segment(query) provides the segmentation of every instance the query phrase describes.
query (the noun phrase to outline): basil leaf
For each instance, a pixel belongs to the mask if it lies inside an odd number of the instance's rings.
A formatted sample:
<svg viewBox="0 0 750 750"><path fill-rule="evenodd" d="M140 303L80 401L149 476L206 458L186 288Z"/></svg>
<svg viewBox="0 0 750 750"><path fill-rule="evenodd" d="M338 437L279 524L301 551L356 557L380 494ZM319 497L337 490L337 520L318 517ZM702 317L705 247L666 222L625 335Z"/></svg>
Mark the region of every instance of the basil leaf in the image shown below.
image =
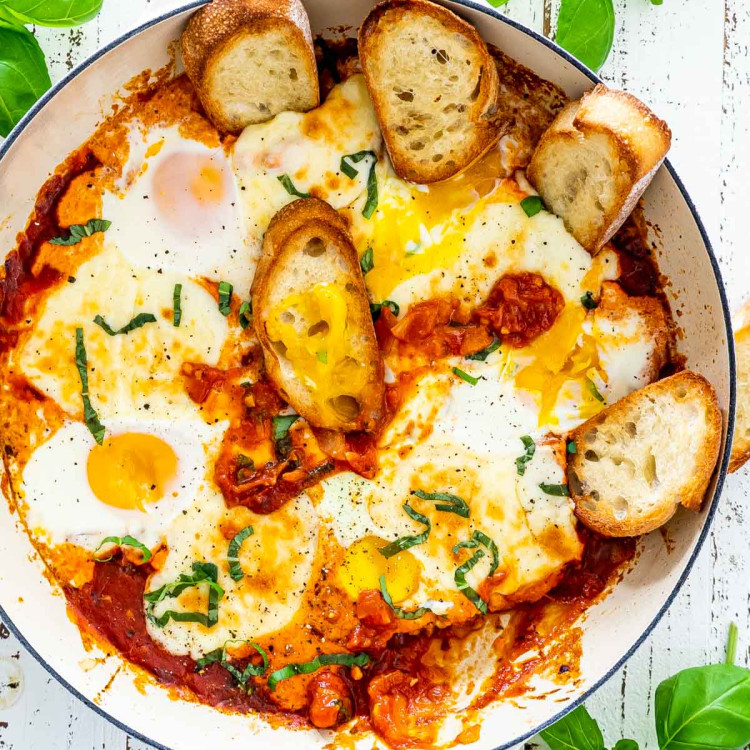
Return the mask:
<svg viewBox="0 0 750 750"><path fill-rule="evenodd" d="M577 446L574 440L569 440L566 446L566 450L568 454L576 454L577 452Z"/></svg>
<svg viewBox="0 0 750 750"><path fill-rule="evenodd" d="M311 194L301 192L297 190L292 181L290 177L286 174L282 175L277 177L277 178L288 193L293 196L301 198L309 198Z"/></svg>
<svg viewBox="0 0 750 750"><path fill-rule="evenodd" d="M452 372L457 376L466 382L473 386L475 386L483 376L474 377L457 367L453 367Z"/></svg>
<svg viewBox="0 0 750 750"><path fill-rule="evenodd" d="M498 350L501 345L500 339L493 335L493 341L488 346L481 350L472 354L466 356L464 359L484 362L490 354Z"/></svg>
<svg viewBox="0 0 750 750"><path fill-rule="evenodd" d="M418 619L432 610L424 606L412 611L407 611L393 604L392 598L387 590L386 583L386 579L385 575L381 575L379 581L381 594L384 600L398 618L403 619Z"/></svg>
<svg viewBox="0 0 750 750"><path fill-rule="evenodd" d="M585 707L581 705L548 728L541 731L540 735L549 746L551 750L604 750L604 741L602 733L597 723L589 714Z"/></svg>
<svg viewBox="0 0 750 750"><path fill-rule="evenodd" d="M736 624L733 621L731 624L730 622L726 651L725 664L734 664L736 655L738 631Z"/></svg>
<svg viewBox="0 0 750 750"><path fill-rule="evenodd" d="M661 750L705 750L709 748L740 748L750 744L750 670L729 664L716 664L707 666L685 669L658 685L655 697L655 719L658 742Z"/></svg>
<svg viewBox="0 0 750 750"><path fill-rule="evenodd" d="M369 664L371 660L367 654L363 652L355 654L344 653L338 654L321 654L309 662L293 664L289 664L269 675L268 684L269 690L274 691L279 682L299 674L311 674L324 666L339 665L350 667L355 666L361 667Z"/></svg>
<svg viewBox="0 0 750 750"><path fill-rule="evenodd" d="M218 575L218 569L215 564L204 562L193 562L192 567L192 574L180 574L178 580L164 585L156 590L144 593L144 599L146 603L146 614L149 620L158 627L164 627L171 619L180 622L197 622L209 628L218 623L218 603L225 593L222 587L217 583ZM208 610L206 614L198 612L168 610L158 617L154 613L154 609L157 604L167 598L175 598L188 588L198 586L202 584L208 584L209 593L208 600Z"/></svg>
<svg viewBox="0 0 750 750"><path fill-rule="evenodd" d="M528 217L532 217L541 211L543 207L541 197L537 195L533 195L525 198L519 203Z"/></svg>
<svg viewBox="0 0 750 750"><path fill-rule="evenodd" d="M173 296L173 327L179 327L180 325L182 312L181 307L181 296L182 284L178 283L174 285Z"/></svg>
<svg viewBox="0 0 750 750"><path fill-rule="evenodd" d="M272 421L273 429L273 437L276 442L283 440L288 435L289 429L299 418L299 415L295 414L289 415L282 415L274 417Z"/></svg>
<svg viewBox="0 0 750 750"><path fill-rule="evenodd" d="M51 27L64 27L77 26L93 19L101 9L103 0L0 0L0 9L6 10L23 24L28 23Z"/></svg>
<svg viewBox="0 0 750 750"><path fill-rule="evenodd" d="M567 484L552 484L540 483L539 488L545 493L552 496L568 497L570 496L569 489Z"/></svg>
<svg viewBox="0 0 750 750"><path fill-rule="evenodd" d="M229 564L229 573L231 578L236 581L241 580L244 576L239 560L239 554L242 543L250 536L254 533L253 527L248 525L236 534L230 541L228 548L227 560Z"/></svg>
<svg viewBox="0 0 750 750"><path fill-rule="evenodd" d="M0 136L5 137L44 92L50 87L51 83L44 55L34 35L22 26L11 26L0 22Z"/></svg>
<svg viewBox="0 0 750 750"><path fill-rule="evenodd" d="M436 510L454 513L464 518L469 518L470 510L466 501L460 497L450 493L437 492L433 493L427 493L421 490L410 492L421 499L438 503L435 506Z"/></svg>
<svg viewBox="0 0 750 750"><path fill-rule="evenodd" d="M562 0L558 17L555 41L575 57L597 73L608 57L613 43L615 20L612 0Z"/></svg>
<svg viewBox="0 0 750 750"><path fill-rule="evenodd" d="M117 330L113 330L100 314L95 317L93 322L100 326L109 336L113 336L121 334L126 334L133 330L137 329L148 323L156 322L156 317L150 313L140 313L135 316L124 326Z"/></svg>
<svg viewBox="0 0 750 750"><path fill-rule="evenodd" d="M587 377L587 387L588 389L595 399L604 404L604 398L598 389L594 381Z"/></svg>
<svg viewBox="0 0 750 750"><path fill-rule="evenodd" d="M536 447L533 439L529 436L521 436L521 440L525 448L525 453L521 456L517 457L515 460L518 475L522 476L525 474L526 466L534 456Z"/></svg>
<svg viewBox="0 0 750 750"><path fill-rule="evenodd" d="M457 568L454 574L454 580L459 591L470 600L479 611L483 614L487 614L487 605L475 589L469 586L465 576L485 555L483 550L477 549L470 559ZM457 549L461 546L470 547L477 546L469 542L456 544Z"/></svg>
<svg viewBox="0 0 750 750"><path fill-rule="evenodd" d="M107 562L113 558L113 554L103 558L97 556L97 552L106 544L113 544L121 547L126 545L138 549L142 554L142 564L151 559L152 555L151 551L143 544L132 536L127 535L123 537L111 536L105 537L93 553L95 561L100 562Z"/></svg>
<svg viewBox="0 0 750 750"><path fill-rule="evenodd" d="M613 750L639 750L639 746L637 742L631 739L620 739L614 746Z"/></svg>
<svg viewBox="0 0 750 750"><path fill-rule="evenodd" d="M197 672L201 671L212 664L219 662L222 660L224 653L224 649L220 647L206 654L196 661L194 671Z"/></svg>
<svg viewBox="0 0 750 750"><path fill-rule="evenodd" d="M350 155L342 156L340 164L340 169L348 178L353 179L358 175L359 171L348 162L357 163L369 156L373 159L368 175L367 184L367 198L361 214L368 219L371 217L378 205L378 195L376 171L377 160L377 156L375 152L369 150L365 150Z"/></svg>
<svg viewBox="0 0 750 750"><path fill-rule="evenodd" d="M400 312L400 306L395 302L390 300L386 300L381 303L370 303L370 312L374 322L379 318L382 308L388 308L394 316L398 316Z"/></svg>
<svg viewBox="0 0 750 750"><path fill-rule="evenodd" d="M497 8L501 7L509 2L509 0L487 0L487 1L492 7Z"/></svg>
<svg viewBox="0 0 750 750"><path fill-rule="evenodd" d="M401 537L378 550L384 557L389 558L395 556L400 552L422 543L426 541L429 536L431 529L431 524L428 518L414 510L409 504L407 500L402 507L410 518L426 526L426 530L419 534Z"/></svg>
<svg viewBox="0 0 750 750"><path fill-rule="evenodd" d="M96 233L105 232L111 225L110 221L103 219L92 218L82 225L78 224L71 225L68 229L68 237L61 236L55 237L49 240L50 244L68 246L78 244L83 238L88 237Z"/></svg>
<svg viewBox="0 0 750 750"><path fill-rule="evenodd" d="M214 663L218 663L231 674L239 685L246 689L250 676L261 676L268 669L269 663L266 651L260 645L248 640L233 640L226 641L222 647L210 652L197 661L193 671L199 672ZM226 650L228 645L235 643L249 644L262 656L262 665L248 664L242 672L231 664L228 659Z"/></svg>
<svg viewBox="0 0 750 750"><path fill-rule="evenodd" d="M224 281L220 281L218 288L218 307L221 314L227 316L231 311L231 301L233 289L233 285Z"/></svg>
<svg viewBox="0 0 750 750"><path fill-rule="evenodd" d="M243 301L239 309L238 316L240 324L243 330L247 328L250 325L252 317L252 301Z"/></svg>
<svg viewBox="0 0 750 750"><path fill-rule="evenodd" d="M363 150L350 155L346 155L341 158L340 165L340 169L345 175L351 179L355 179L358 174L358 170L352 166L349 162L358 163L370 155L376 161L377 157L374 151L368 150Z"/></svg>
<svg viewBox="0 0 750 750"><path fill-rule="evenodd" d="M372 247L368 247L360 260L360 265L363 275L365 275L374 268L373 250Z"/></svg>
<svg viewBox="0 0 750 750"><path fill-rule="evenodd" d="M326 351L319 351L321 352L317 352L316 356L317 360L324 364L328 364L328 356Z"/></svg>
<svg viewBox="0 0 750 750"><path fill-rule="evenodd" d="M584 295L580 299L582 305L585 309L590 310L595 309L598 305L597 301L595 300L591 291L586 291Z"/></svg>
<svg viewBox="0 0 750 750"><path fill-rule="evenodd" d="M494 541L480 530L475 530L470 540L458 542L453 548L453 555L463 548L474 549L478 548L480 544L486 548L492 555L492 562L488 576L491 577L496 572L499 565L499 551Z"/></svg>
<svg viewBox="0 0 750 750"><path fill-rule="evenodd" d="M90 400L88 386L87 359L86 351L83 336L83 328L76 328L76 335L75 360L81 382L81 389L84 421L96 441L100 445L103 443L105 428L99 420L97 412L93 407Z"/></svg>

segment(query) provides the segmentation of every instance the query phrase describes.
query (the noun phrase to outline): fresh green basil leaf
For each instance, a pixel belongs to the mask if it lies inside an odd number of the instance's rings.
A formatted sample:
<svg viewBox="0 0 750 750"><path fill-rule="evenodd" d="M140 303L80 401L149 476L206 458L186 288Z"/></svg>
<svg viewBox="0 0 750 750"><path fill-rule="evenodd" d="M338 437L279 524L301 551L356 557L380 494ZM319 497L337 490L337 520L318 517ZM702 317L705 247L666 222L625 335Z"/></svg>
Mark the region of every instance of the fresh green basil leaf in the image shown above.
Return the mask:
<svg viewBox="0 0 750 750"><path fill-rule="evenodd" d="M299 415L295 414L291 414L289 415L281 415L277 416L272 419L273 431L273 439L277 442L284 439L288 434L290 427L299 419Z"/></svg>
<svg viewBox="0 0 750 750"><path fill-rule="evenodd" d="M551 726L539 733L552 750L604 750L604 741L602 733L597 723L589 714L585 707L581 705Z"/></svg>
<svg viewBox="0 0 750 750"><path fill-rule="evenodd" d="M125 537L109 536L104 538L97 548L93 552L95 562L107 562L113 558L113 552L105 557L98 556L99 550L106 545L113 545L117 547L129 546L139 550L142 556L142 563L145 563L153 557L151 551L142 543L130 535L123 536Z"/></svg>
<svg viewBox="0 0 750 750"><path fill-rule="evenodd" d="M487 1L492 7L497 8L501 7L509 2L509 0L487 0Z"/></svg>
<svg viewBox="0 0 750 750"><path fill-rule="evenodd" d="M111 327L101 315L95 316L93 322L102 328L109 336L113 336L122 334L126 334L143 326L148 323L156 322L156 317L150 313L140 313L135 316L126 324L121 328L116 330Z"/></svg>
<svg viewBox="0 0 750 750"><path fill-rule="evenodd" d="M363 275L365 275L374 268L374 252L372 247L368 247L365 252L362 256L360 260L360 265Z"/></svg>
<svg viewBox="0 0 750 750"><path fill-rule="evenodd" d="M390 300L386 300L381 303L370 303L370 312L374 323L380 317L382 308L388 308L394 316L398 317L400 310L400 306L395 302Z"/></svg>
<svg viewBox="0 0 750 750"><path fill-rule="evenodd" d="M635 740L629 739L619 739L612 750L639 750L639 745Z"/></svg>
<svg viewBox="0 0 750 750"><path fill-rule="evenodd" d="M472 354L465 356L465 359L484 362L490 354L498 350L501 345L500 339L493 335L493 341L488 346L481 350Z"/></svg>
<svg viewBox="0 0 750 750"><path fill-rule="evenodd" d="M521 201L520 204L527 216L531 218L541 211L543 207L541 197L536 195L528 196Z"/></svg>
<svg viewBox="0 0 750 750"><path fill-rule="evenodd" d="M608 57L613 43L615 20L612 0L562 0L558 17L555 41L575 57L597 73Z"/></svg>
<svg viewBox="0 0 750 750"><path fill-rule="evenodd" d="M181 302L181 298L182 284L178 283L174 285L173 294L173 327L179 327L180 325L182 315Z"/></svg>
<svg viewBox="0 0 750 750"><path fill-rule="evenodd" d="M457 587L462 594L467 597L482 614L487 614L487 604L481 597L478 592L469 585L466 579L466 575L485 555L484 550L479 549L464 563L455 570L454 575L454 581ZM478 546L478 542L473 541L460 543L454 548L454 552L462 547L473 547Z"/></svg>
<svg viewBox="0 0 750 750"><path fill-rule="evenodd" d="M299 674L311 674L324 666L339 665L350 667L354 666L363 667L370 663L370 658L365 652L354 654L345 653L333 654L321 654L311 661L303 663L289 664L271 674L268 680L268 687L271 692L275 691L276 686L282 681Z"/></svg>
<svg viewBox="0 0 750 750"><path fill-rule="evenodd" d="M77 26L92 20L100 11L104 0L0 0L0 8L6 11L24 24L29 23L52 27L66 27Z"/></svg>
<svg viewBox="0 0 750 750"><path fill-rule="evenodd" d="M570 496L568 484L554 484L540 483L539 488L545 493L552 496L566 497Z"/></svg>
<svg viewBox="0 0 750 750"><path fill-rule="evenodd" d="M218 306L220 313L226 317L231 311L231 301L233 290L233 285L225 281L220 281L218 288Z"/></svg>
<svg viewBox="0 0 750 750"><path fill-rule="evenodd" d="M420 618L432 610L427 607L420 607L412 611L408 611L393 604L392 598L387 590L385 575L381 575L379 581L381 594L384 600L394 613L397 618L411 620Z"/></svg>
<svg viewBox="0 0 750 750"><path fill-rule="evenodd" d="M310 193L301 192L295 187L289 175L285 174L277 177L286 191L292 196L300 198L310 198Z"/></svg>
<svg viewBox="0 0 750 750"><path fill-rule="evenodd" d="M451 493L439 492L428 493L422 490L418 490L410 492L422 500L436 502L435 509L440 511L453 513L464 518L469 518L470 510L468 503L462 498Z"/></svg>
<svg viewBox="0 0 750 750"><path fill-rule="evenodd" d="M453 367L452 371L455 375L471 385L474 386L478 383L480 379L483 379L483 376L474 377L457 367Z"/></svg>
<svg viewBox="0 0 750 750"><path fill-rule="evenodd" d="M11 26L0 21L0 136L5 137L44 92L50 87L51 83L44 55L34 35L22 26Z"/></svg>
<svg viewBox="0 0 750 750"><path fill-rule="evenodd" d="M736 655L738 633L738 629L735 623L733 621L729 626L728 636L726 649L725 662L727 664L734 664Z"/></svg>
<svg viewBox="0 0 750 750"><path fill-rule="evenodd" d="M227 559L229 567L229 573L231 578L236 581L241 580L244 576L239 559L239 553L243 542L254 533L253 526L249 525L238 532L231 540L228 547Z"/></svg>
<svg viewBox="0 0 750 750"><path fill-rule="evenodd" d="M568 454L577 454L577 446L574 440L569 440L566 446L566 450Z"/></svg>
<svg viewBox="0 0 750 750"><path fill-rule="evenodd" d="M590 310L595 309L598 305L591 291L586 291L584 295L580 299L582 305L585 309Z"/></svg>
<svg viewBox="0 0 750 750"><path fill-rule="evenodd" d="M655 719L658 742L661 750L684 750L731 749L744 747L750 744L750 670L730 664L716 664L686 669L659 684L655 698Z"/></svg>
<svg viewBox="0 0 750 750"><path fill-rule="evenodd" d="M588 390L596 400L604 404L604 397L599 391L594 381L589 378L586 379Z"/></svg>
<svg viewBox="0 0 750 750"><path fill-rule="evenodd" d="M96 218L92 218L84 224L77 224L71 225L68 229L68 235L55 237L49 240L50 244L65 246L69 246L77 244L84 238L100 232L106 232L111 225L111 221Z"/></svg>
<svg viewBox="0 0 750 750"><path fill-rule="evenodd" d="M75 362L81 382L81 390L84 420L89 430L99 445L102 445L105 433L105 428L101 423L97 413L90 401L88 378L87 357L83 334L83 329L79 327L76 331Z"/></svg>
<svg viewBox="0 0 750 750"><path fill-rule="evenodd" d="M515 461L517 469L517 474L521 476L525 475L526 466L531 460L535 454L536 445L530 436L527 435L520 438L524 446L525 450L524 454L516 458Z"/></svg>
<svg viewBox="0 0 750 750"><path fill-rule="evenodd" d="M421 534L401 537L381 548L377 548L380 554L387 558L393 557L402 551L425 542L429 536L431 529L431 522L427 517L419 513L410 506L407 500L402 507L409 517L427 527Z"/></svg>
<svg viewBox="0 0 750 750"><path fill-rule="evenodd" d="M252 301L243 301L239 309L238 318L241 326L243 330L249 326L252 320Z"/></svg>

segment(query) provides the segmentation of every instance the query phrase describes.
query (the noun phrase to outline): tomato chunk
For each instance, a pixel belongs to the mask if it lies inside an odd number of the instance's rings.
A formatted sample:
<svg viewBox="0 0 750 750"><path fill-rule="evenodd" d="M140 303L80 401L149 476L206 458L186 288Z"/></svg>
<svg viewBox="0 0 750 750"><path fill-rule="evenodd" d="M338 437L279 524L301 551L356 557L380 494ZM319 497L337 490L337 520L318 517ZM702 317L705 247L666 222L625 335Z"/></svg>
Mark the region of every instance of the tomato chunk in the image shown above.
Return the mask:
<svg viewBox="0 0 750 750"><path fill-rule="evenodd" d="M353 714L353 703L350 689L343 677L329 670L325 670L317 673L310 682L308 690L309 702L309 717L313 725L319 728L331 728L349 719Z"/></svg>

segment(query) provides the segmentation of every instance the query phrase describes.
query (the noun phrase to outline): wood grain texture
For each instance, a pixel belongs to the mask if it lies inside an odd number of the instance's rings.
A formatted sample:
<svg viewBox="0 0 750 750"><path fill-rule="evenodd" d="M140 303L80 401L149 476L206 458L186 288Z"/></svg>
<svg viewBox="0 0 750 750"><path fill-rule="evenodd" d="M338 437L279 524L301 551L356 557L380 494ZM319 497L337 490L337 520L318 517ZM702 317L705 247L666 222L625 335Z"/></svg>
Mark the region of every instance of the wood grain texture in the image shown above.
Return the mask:
<svg viewBox="0 0 750 750"><path fill-rule="evenodd" d="M745 220L750 212L750 192L746 185L750 167L750 11L745 0L666 0L663 6L653 6L646 0L615 0L617 23L613 53L601 72L605 80L646 100L670 125L675 136L671 159L699 209L717 253L733 309L749 296L750 258ZM608 747L622 736L637 739L643 748L656 748L652 709L654 692L659 682L679 669L722 658L728 622L735 621L740 629L739 661L746 664L750 655L750 556L746 528L750 495L750 471L746 470L728 479L712 533L684 588L665 617L631 660L588 703L589 710L601 721ZM0 627L0 659L19 663L25 682L15 704L0 710L0 750L24 750L28 748L94 750L145 750L148 746L130 738L72 697L31 657L5 628ZM38 30L38 36L51 61L52 79L56 80L92 52L128 28L177 4L174 0L106 0L102 17L84 27L72 30ZM552 34L560 0L512 0L501 11L539 32Z"/></svg>

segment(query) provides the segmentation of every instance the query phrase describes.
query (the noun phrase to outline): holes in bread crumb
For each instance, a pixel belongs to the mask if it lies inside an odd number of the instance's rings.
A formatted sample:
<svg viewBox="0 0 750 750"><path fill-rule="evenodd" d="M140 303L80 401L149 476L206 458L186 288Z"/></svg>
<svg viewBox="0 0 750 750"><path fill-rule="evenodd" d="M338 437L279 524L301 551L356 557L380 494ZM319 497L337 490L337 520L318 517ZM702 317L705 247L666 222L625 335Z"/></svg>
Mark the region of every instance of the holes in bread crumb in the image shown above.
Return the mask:
<svg viewBox="0 0 750 750"><path fill-rule="evenodd" d="M280 314L280 321L286 324L294 324L296 319L293 313L287 310Z"/></svg>
<svg viewBox="0 0 750 750"><path fill-rule="evenodd" d="M479 75L475 86L470 96L470 101L475 102L479 96L479 94L481 89L481 85L483 72L483 68L480 68Z"/></svg>
<svg viewBox="0 0 750 750"><path fill-rule="evenodd" d="M410 91L402 91L397 94L397 98L405 102L412 102L414 99L414 94Z"/></svg>
<svg viewBox="0 0 750 750"><path fill-rule="evenodd" d="M631 421L625 422L625 429L630 437L636 437L637 433L637 427L635 423Z"/></svg>
<svg viewBox="0 0 750 750"><path fill-rule="evenodd" d="M257 104L257 106L258 110L264 113L270 113L270 109L268 105L262 102Z"/></svg>
<svg viewBox="0 0 750 750"><path fill-rule="evenodd" d="M308 241L303 250L304 254L310 257L317 258L324 254L326 250L325 244L321 238L315 237Z"/></svg>
<svg viewBox="0 0 750 750"><path fill-rule="evenodd" d="M457 75L451 75L448 80L453 83L458 82L459 78Z"/></svg>
<svg viewBox="0 0 750 750"><path fill-rule="evenodd" d="M593 428L584 435L583 439L585 443L593 443L596 439L598 435L598 430L595 428Z"/></svg>
<svg viewBox="0 0 750 750"><path fill-rule="evenodd" d="M651 452L650 452L644 463L644 475L650 487L655 487L659 483L656 464L656 456Z"/></svg>
<svg viewBox="0 0 750 750"><path fill-rule="evenodd" d="M591 499L595 502L599 502L600 498L600 493L596 490L591 490L590 495Z"/></svg>
<svg viewBox="0 0 750 750"><path fill-rule="evenodd" d="M432 161L436 163L441 161L443 159L443 155L441 154L436 154L432 156Z"/></svg>
<svg viewBox="0 0 750 750"><path fill-rule="evenodd" d="M359 415L361 410L359 402L352 396L343 394L328 400L329 404L336 414L342 419L348 421L356 419Z"/></svg>
<svg viewBox="0 0 750 750"><path fill-rule="evenodd" d="M597 462L600 460L598 454L593 450L587 450L584 454L585 459L591 462Z"/></svg>
<svg viewBox="0 0 750 750"><path fill-rule="evenodd" d="M681 386L676 391L676 397L679 399L684 399L687 395L687 390L685 387Z"/></svg>
<svg viewBox="0 0 750 750"><path fill-rule="evenodd" d="M325 337L329 332L329 325L325 320L321 320L309 327L307 332L307 336L310 337L320 334Z"/></svg>
<svg viewBox="0 0 750 750"><path fill-rule="evenodd" d="M433 48L431 51L433 56L434 56L438 63L445 65L450 59L447 53L444 49L437 49Z"/></svg>
<svg viewBox="0 0 750 750"><path fill-rule="evenodd" d="M291 68L289 72L289 79L293 81L297 81L298 80L298 76L297 72L295 68Z"/></svg>
<svg viewBox="0 0 750 750"><path fill-rule="evenodd" d="M287 348L285 344L281 341L276 340L270 342L272 348L278 357L285 359L287 358Z"/></svg>
<svg viewBox="0 0 750 750"><path fill-rule="evenodd" d="M568 482L570 491L575 495L582 495L582 484L576 472L572 470L569 470L568 475Z"/></svg>
<svg viewBox="0 0 750 750"><path fill-rule="evenodd" d="M359 291L357 287L353 282L349 281L350 282L347 282L345 286L345 290L348 294L352 295L358 292Z"/></svg>
<svg viewBox="0 0 750 750"><path fill-rule="evenodd" d="M402 125L398 125L395 129L398 134L403 135L408 135L409 131L409 129Z"/></svg>
<svg viewBox="0 0 750 750"><path fill-rule="evenodd" d="M446 166L447 166L450 168L452 168L456 166L455 161L451 159L450 159L446 162Z"/></svg>
<svg viewBox="0 0 750 750"><path fill-rule="evenodd" d="M618 495L612 506L614 516L616 520L621 521L627 517L629 509L629 502L623 497Z"/></svg>
<svg viewBox="0 0 750 750"><path fill-rule="evenodd" d="M409 144L409 146L410 150L417 151L423 150L425 146L424 142L420 141L414 141Z"/></svg>

